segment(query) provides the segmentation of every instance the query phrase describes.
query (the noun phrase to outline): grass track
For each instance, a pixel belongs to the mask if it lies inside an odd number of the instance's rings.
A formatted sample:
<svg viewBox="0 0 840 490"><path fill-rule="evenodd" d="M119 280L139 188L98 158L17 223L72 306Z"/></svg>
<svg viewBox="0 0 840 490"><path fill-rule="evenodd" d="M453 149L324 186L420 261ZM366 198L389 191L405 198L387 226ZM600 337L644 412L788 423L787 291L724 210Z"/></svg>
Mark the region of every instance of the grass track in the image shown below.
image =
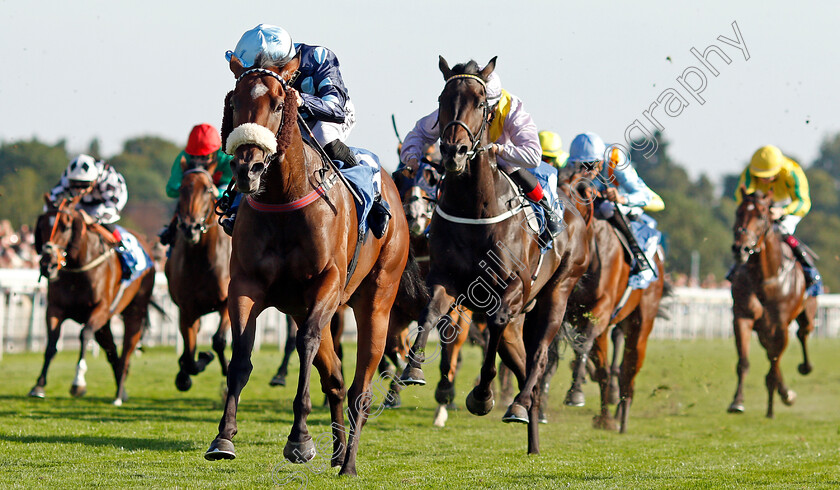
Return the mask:
<svg viewBox="0 0 840 490"><path fill-rule="evenodd" d="M210 463L201 457L216 433L221 412L220 387L222 378L215 363L195 379L190 393L175 391L176 356L173 349L150 349L134 361L128 382L129 402L120 409L110 405L115 386L104 356L89 360L88 397L73 400L69 394L77 353L59 352L51 368L46 401L25 397L35 380L43 357L36 354L7 355L0 363L0 455L0 484L4 487L124 487L239 488L270 487L286 479L289 489L305 484L309 488L661 488L826 488L840 486L840 341L822 339L811 342L814 373L804 377L795 372L802 352L792 343L782 362L787 384L800 395L794 407L777 406L776 420L765 419L767 360L754 339L746 394L746 414L732 415L724 413L735 387L735 349L732 341L652 341L637 386L628 435L597 431L590 426L597 400L595 384L586 384L587 407L570 409L561 403L569 382L568 362L563 362L553 385L548 413L551 423L541 427L541 456L526 456L526 427L499 422L505 407L498 406L487 417L474 417L463 409L451 413L446 429L431 427L434 410L433 385L403 391L403 409L384 412L364 428L357 479L337 478L337 469L317 465L295 466L283 462L282 449L291 424L293 388L270 388L267 383L282 357L276 350L264 350L253 358L255 367L240 404L236 460ZM479 350L466 348L456 401L460 407L478 368ZM309 421L313 437L329 430L329 412L320 405L319 383L314 379L315 406ZM437 364L431 361L426 370L429 380L438 380Z"/></svg>

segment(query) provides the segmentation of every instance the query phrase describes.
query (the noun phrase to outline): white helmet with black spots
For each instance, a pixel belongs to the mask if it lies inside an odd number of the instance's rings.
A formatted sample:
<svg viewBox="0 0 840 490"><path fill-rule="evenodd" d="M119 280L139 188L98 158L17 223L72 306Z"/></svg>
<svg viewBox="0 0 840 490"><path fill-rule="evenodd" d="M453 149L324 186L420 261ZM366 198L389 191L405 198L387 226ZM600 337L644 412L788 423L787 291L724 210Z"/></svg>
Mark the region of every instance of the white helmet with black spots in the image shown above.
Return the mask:
<svg viewBox="0 0 840 490"><path fill-rule="evenodd" d="M91 183L99 178L99 169L96 164L96 160L91 156L84 154L80 154L70 162L67 168L67 179L72 182L74 181Z"/></svg>

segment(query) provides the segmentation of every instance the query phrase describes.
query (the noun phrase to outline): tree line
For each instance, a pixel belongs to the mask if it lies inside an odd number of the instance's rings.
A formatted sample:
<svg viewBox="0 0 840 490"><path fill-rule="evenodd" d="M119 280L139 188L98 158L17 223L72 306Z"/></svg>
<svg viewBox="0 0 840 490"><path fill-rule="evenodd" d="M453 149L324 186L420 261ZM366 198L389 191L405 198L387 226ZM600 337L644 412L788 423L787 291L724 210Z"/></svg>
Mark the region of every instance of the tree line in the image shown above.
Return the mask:
<svg viewBox="0 0 840 490"><path fill-rule="evenodd" d="M640 152L632 151L631 157L640 175L664 200L666 208L654 215L666 237L666 270L672 273L690 274L692 251L699 253L701 278L710 273L722 279L731 264L732 225L735 209L734 197L740 172L748 163L749 155L745 156L743 166L723 179L722 189L716 187L705 174L693 180L684 167L669 155L667 141L658 133L659 148L647 159ZM122 224L152 237L170 219L174 208L174 201L165 195L165 186L171 166L181 147L160 137L144 136L127 140L119 153L105 159L126 177L130 198L122 216ZM33 225L43 206L42 194L55 185L72 155L68 152L64 141L51 145L32 139L0 143L0 219L9 219L15 227L25 224ZM799 162L804 168L810 184L812 209L797 229L797 235L822 257L818 265L830 291L840 291L840 256L836 250L835 241L840 231L840 181L834 176L840 176L840 133L824 139L815 162ZM98 140L92 140L86 152L101 159Z"/></svg>

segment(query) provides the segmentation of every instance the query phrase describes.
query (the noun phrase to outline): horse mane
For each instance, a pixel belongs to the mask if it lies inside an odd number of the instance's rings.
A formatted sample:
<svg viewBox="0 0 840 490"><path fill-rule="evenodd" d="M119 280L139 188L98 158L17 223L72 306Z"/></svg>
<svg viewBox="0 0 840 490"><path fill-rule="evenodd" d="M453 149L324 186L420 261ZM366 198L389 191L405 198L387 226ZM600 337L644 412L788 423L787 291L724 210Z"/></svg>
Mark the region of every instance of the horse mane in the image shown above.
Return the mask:
<svg viewBox="0 0 840 490"><path fill-rule="evenodd" d="M293 139L293 134L292 129L297 123L298 108L290 91L286 91L285 94L283 112L283 127L276 139L277 143L277 153L281 154L285 152L291 144ZM221 129L222 149L227 148L227 139L234 129L233 124L233 116L230 101L233 95L234 91L230 91L225 97Z"/></svg>

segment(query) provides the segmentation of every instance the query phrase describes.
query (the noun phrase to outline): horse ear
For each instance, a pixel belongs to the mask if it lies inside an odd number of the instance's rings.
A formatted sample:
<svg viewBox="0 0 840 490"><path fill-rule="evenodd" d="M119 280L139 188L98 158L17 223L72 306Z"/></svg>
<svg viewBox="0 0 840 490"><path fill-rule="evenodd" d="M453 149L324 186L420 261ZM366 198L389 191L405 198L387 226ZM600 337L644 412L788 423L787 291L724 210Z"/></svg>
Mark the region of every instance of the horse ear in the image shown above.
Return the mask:
<svg viewBox="0 0 840 490"><path fill-rule="evenodd" d="M187 170L187 167L188 163L186 158L183 154L180 159L180 167L182 171L183 172Z"/></svg>
<svg viewBox="0 0 840 490"><path fill-rule="evenodd" d="M486 80L489 75L494 71L496 63L497 57L498 56L494 56L488 63L480 72L481 77Z"/></svg>
<svg viewBox="0 0 840 490"><path fill-rule="evenodd" d="M50 198L50 194L46 192L43 195L43 197L45 204L48 208L53 208L56 206Z"/></svg>
<svg viewBox="0 0 840 490"><path fill-rule="evenodd" d="M441 56L439 56L439 68L442 73L444 77L444 80L448 80L451 76L451 70L449 66L447 61Z"/></svg>
<svg viewBox="0 0 840 490"><path fill-rule="evenodd" d="M224 102L222 123L220 130L222 142L222 150L226 152L227 139L233 130L233 117L231 103L231 99L233 95L233 91L230 91L226 96Z"/></svg>
<svg viewBox="0 0 840 490"><path fill-rule="evenodd" d="M234 75L234 77L238 79L245 70L245 69L241 61L237 57L232 55L230 61L229 65L231 70Z"/></svg>
<svg viewBox="0 0 840 490"><path fill-rule="evenodd" d="M746 196L748 195L746 186L743 184L741 184L739 188L739 190L742 199L747 197Z"/></svg>

